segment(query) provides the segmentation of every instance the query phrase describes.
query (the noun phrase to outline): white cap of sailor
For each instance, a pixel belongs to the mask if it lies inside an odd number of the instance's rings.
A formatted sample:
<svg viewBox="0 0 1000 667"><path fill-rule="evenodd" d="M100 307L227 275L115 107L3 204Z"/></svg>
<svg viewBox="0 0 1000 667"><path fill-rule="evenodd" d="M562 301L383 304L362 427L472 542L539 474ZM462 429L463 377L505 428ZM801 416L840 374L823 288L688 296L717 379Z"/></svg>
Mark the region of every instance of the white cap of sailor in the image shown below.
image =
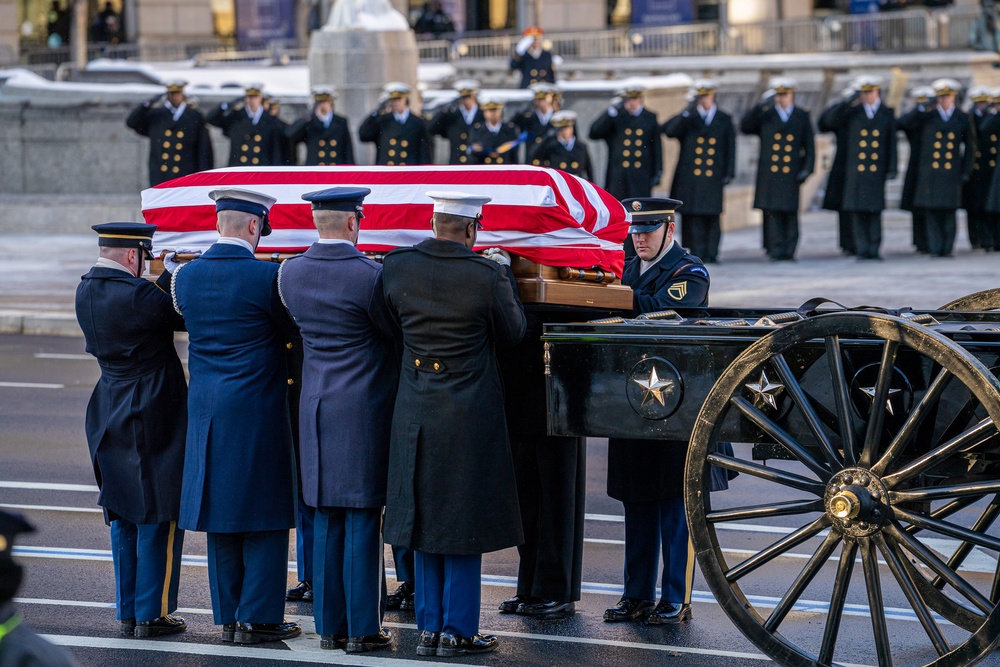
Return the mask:
<svg viewBox="0 0 1000 667"><path fill-rule="evenodd" d="M637 79L630 79L625 82L621 92L622 92L624 97L633 98L642 97L646 89L645 85Z"/></svg>
<svg viewBox="0 0 1000 667"><path fill-rule="evenodd" d="M338 96L337 92L334 86L328 85L316 85L311 88L311 93L313 98L316 102L331 101Z"/></svg>
<svg viewBox="0 0 1000 667"><path fill-rule="evenodd" d="M989 87L981 85L977 85L969 88L968 93L968 97L971 101L976 103L981 102L989 102L991 97L991 90Z"/></svg>
<svg viewBox="0 0 1000 667"><path fill-rule="evenodd" d="M797 89L798 83L794 78L785 76L777 76L771 78L769 82L769 87L774 90L776 94L781 94L793 92Z"/></svg>
<svg viewBox="0 0 1000 667"><path fill-rule="evenodd" d="M227 210L236 210L255 215L262 218L262 229L261 236L267 236L271 234L271 228L269 220L269 210L276 202L275 198L265 194L249 190L234 188L224 188L211 191L208 196L216 202L216 212Z"/></svg>
<svg viewBox="0 0 1000 667"><path fill-rule="evenodd" d="M932 82L931 86L933 89L936 96L954 95L958 93L962 90L962 86L957 80L949 78L941 78Z"/></svg>
<svg viewBox="0 0 1000 667"><path fill-rule="evenodd" d="M697 78L692 82L690 90L696 96L703 96L715 92L718 86L717 81L707 78Z"/></svg>
<svg viewBox="0 0 1000 667"><path fill-rule="evenodd" d="M550 120L551 127L559 128L571 126L575 123L578 117L577 112L570 110L561 110L553 114Z"/></svg>
<svg viewBox="0 0 1000 667"><path fill-rule="evenodd" d="M480 87L479 81L472 79L462 79L455 82L453 87L459 93L459 97L475 96Z"/></svg>
<svg viewBox="0 0 1000 667"><path fill-rule="evenodd" d="M462 217L472 218L478 222L482 217L482 208L487 202L493 201L491 197L466 193L458 191L430 191L425 194L434 201L433 212L454 215Z"/></svg>
<svg viewBox="0 0 1000 667"><path fill-rule="evenodd" d="M869 92L881 88L882 80L878 77L870 75L863 75L858 77L854 81L854 87L859 92Z"/></svg>
<svg viewBox="0 0 1000 667"><path fill-rule="evenodd" d="M915 86L910 92L910 96L915 100L925 102L935 95L934 90L931 86Z"/></svg>
<svg viewBox="0 0 1000 667"><path fill-rule="evenodd" d="M387 94L389 99L394 99L408 97L411 92L411 87L405 83L396 81L387 83L384 88L384 92Z"/></svg>
<svg viewBox="0 0 1000 667"><path fill-rule="evenodd" d="M183 93L185 88L189 83L185 80L177 78L174 78L163 81L168 93Z"/></svg>

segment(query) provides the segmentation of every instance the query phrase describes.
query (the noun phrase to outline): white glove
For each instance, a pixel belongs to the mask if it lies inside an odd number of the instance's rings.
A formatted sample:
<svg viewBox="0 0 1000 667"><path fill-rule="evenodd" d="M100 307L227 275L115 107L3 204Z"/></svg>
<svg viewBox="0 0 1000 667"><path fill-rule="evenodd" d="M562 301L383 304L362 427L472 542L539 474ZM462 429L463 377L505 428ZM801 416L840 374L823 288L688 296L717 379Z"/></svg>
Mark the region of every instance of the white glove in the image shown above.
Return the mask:
<svg viewBox="0 0 1000 667"><path fill-rule="evenodd" d="M608 115L613 118L618 116L618 110L616 106L613 105L608 107Z"/></svg>
<svg viewBox="0 0 1000 667"><path fill-rule="evenodd" d="M774 97L776 93L774 89L768 89L762 94L761 101L768 101Z"/></svg>
<svg viewBox="0 0 1000 667"><path fill-rule="evenodd" d="M519 56L524 56L535 40L533 36L525 36L520 39L517 43L515 47L515 53Z"/></svg>
<svg viewBox="0 0 1000 667"><path fill-rule="evenodd" d="M173 274L176 269L180 267L180 263L176 261L176 252L172 251L164 255L162 260L164 268L168 273Z"/></svg>
<svg viewBox="0 0 1000 667"><path fill-rule="evenodd" d="M509 254L505 251L499 248L488 248L483 252L483 256L487 259L491 260L503 266L511 266L511 259Z"/></svg>

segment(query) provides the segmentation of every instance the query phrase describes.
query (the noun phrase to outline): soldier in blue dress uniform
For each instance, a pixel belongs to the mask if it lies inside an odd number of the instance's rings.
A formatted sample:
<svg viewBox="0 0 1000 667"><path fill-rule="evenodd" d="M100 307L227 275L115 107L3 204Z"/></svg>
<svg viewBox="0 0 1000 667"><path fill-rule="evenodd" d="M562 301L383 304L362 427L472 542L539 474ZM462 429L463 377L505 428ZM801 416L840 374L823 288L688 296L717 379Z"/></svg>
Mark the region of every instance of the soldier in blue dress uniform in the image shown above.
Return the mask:
<svg viewBox="0 0 1000 667"><path fill-rule="evenodd" d="M459 96L456 103L447 105L432 118L429 128L431 134L446 138L449 142L449 164L463 164L469 162L470 158L468 154L469 134L474 124L483 121L483 114L478 104L477 95L480 82L470 79L464 79L454 83Z"/></svg>
<svg viewBox="0 0 1000 667"><path fill-rule="evenodd" d="M283 163L285 138L281 126L275 117L268 113L263 104L263 84L255 83L246 87L244 99L233 103L223 103L207 115L207 122L222 129L224 135L230 139L230 154L227 166L277 166Z"/></svg>
<svg viewBox="0 0 1000 667"><path fill-rule="evenodd" d="M216 202L220 238L198 259L175 270L171 283L175 309L184 316L189 336L189 414L180 519L182 528L207 532L208 562L214 619L222 628L222 641L250 644L287 639L301 634L298 624L283 622L289 531L294 525L296 504L293 453L287 401L286 341L298 333L280 299L277 282L278 264L256 260L253 253L261 237L271 233L268 214L274 198L249 190L225 189L209 193Z"/></svg>
<svg viewBox="0 0 1000 667"><path fill-rule="evenodd" d="M183 369L173 345L173 332L185 329L183 320L174 312L169 293L171 273L163 272L155 284L143 278L145 263L150 256L155 225L123 222L94 225L101 254L95 266L83 277L76 294L76 316L86 339L86 351L98 359L102 374L88 403L86 422L88 444L106 520L110 523L116 585L116 609L122 635L148 637L177 633L186 629L184 619L171 615L177 609L177 591L184 533L178 526L185 444L187 390Z"/></svg>
<svg viewBox="0 0 1000 667"><path fill-rule="evenodd" d="M479 634L482 554L514 546L524 540L504 411L503 389L493 347L515 345L525 334L526 321L506 254L493 248L483 257L473 253L482 206L490 198L476 195L430 192L435 205L432 221L435 237L387 254L384 264L384 292L391 313L401 326L404 347L399 386L392 423L385 530L385 541L415 550L418 654L444 657L492 651L499 645L496 637Z"/></svg>
<svg viewBox="0 0 1000 667"><path fill-rule="evenodd" d="M536 83L543 82L555 84L555 58L551 52L545 49L542 41L543 33L542 29L533 25L524 30L522 39L515 45L515 49L510 62L510 70L519 72L521 77L519 88L527 88Z"/></svg>
<svg viewBox="0 0 1000 667"><path fill-rule="evenodd" d="M652 624L679 624L691 618L691 589L695 560L689 537L683 502L683 483L686 443L612 438L609 442L608 461L608 495L623 502L625 519L624 595L617 605L605 611L604 620L610 622L639 620ZM635 314L681 307L708 306L709 274L700 259L689 254L674 239L674 212L682 204L678 200L663 198L641 198L622 201L633 217L629 232L633 237L637 255L626 262L621 282L633 288ZM660 602L655 601L655 592L661 548L663 556Z"/></svg>
<svg viewBox="0 0 1000 667"><path fill-rule="evenodd" d="M306 166L347 165L354 165L353 144L346 118L333 112L337 94L333 86L315 86L312 90L314 108L308 116L293 123L287 127L286 135L294 146L304 142L306 146Z"/></svg>
<svg viewBox="0 0 1000 667"><path fill-rule="evenodd" d="M286 261L279 270L279 294L302 333L304 348L302 387L304 402L299 413L303 494L307 505L316 508L316 551L314 615L322 648L344 648L349 654L389 647L393 635L381 628L380 595L383 581L381 519L386 496L391 418L399 367L394 345L399 333L383 297L382 266L366 257L356 249L364 197L371 192L368 188L333 188L303 195L303 199L312 202L314 221L320 237L303 255Z"/></svg>
<svg viewBox="0 0 1000 667"><path fill-rule="evenodd" d="M411 112L409 105L410 86L400 82L391 82L385 86L385 102L372 112L362 123L358 130L360 141L368 143L374 143L376 150L375 164L391 166L408 165L422 165L431 163L431 138L424 119Z"/></svg>

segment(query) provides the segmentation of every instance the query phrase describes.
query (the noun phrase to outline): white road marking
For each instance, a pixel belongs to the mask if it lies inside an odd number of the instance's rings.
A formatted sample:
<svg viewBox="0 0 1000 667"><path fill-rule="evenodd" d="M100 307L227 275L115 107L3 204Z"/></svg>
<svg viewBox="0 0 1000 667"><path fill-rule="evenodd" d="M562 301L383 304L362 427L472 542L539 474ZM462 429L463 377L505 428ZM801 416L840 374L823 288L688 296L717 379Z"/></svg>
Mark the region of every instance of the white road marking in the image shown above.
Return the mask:
<svg viewBox="0 0 1000 667"><path fill-rule="evenodd" d="M794 528L788 528L777 526L773 526L732 522L733 523L716 524L716 529L737 531L744 532L757 532L762 533L785 534L793 532ZM624 523L624 516L619 515L593 514L588 514L584 515L586 520L591 521L617 523Z"/></svg>
<svg viewBox="0 0 1000 667"><path fill-rule="evenodd" d="M40 359L76 360L89 360L96 361L95 357L89 354L79 354L57 353L35 353L33 358Z"/></svg>
<svg viewBox="0 0 1000 667"><path fill-rule="evenodd" d="M36 482L6 481L0 481L0 488L42 490L85 492L99 492L100 489L95 485Z"/></svg>
<svg viewBox="0 0 1000 667"><path fill-rule="evenodd" d="M0 388L18 388L41 389L61 389L65 388L65 384L37 383L15 382L0 382Z"/></svg>
<svg viewBox="0 0 1000 667"><path fill-rule="evenodd" d="M7 509L11 509L27 511L50 511L103 514L102 508L89 508L58 506L36 505L14 504L0 503L0 508Z"/></svg>

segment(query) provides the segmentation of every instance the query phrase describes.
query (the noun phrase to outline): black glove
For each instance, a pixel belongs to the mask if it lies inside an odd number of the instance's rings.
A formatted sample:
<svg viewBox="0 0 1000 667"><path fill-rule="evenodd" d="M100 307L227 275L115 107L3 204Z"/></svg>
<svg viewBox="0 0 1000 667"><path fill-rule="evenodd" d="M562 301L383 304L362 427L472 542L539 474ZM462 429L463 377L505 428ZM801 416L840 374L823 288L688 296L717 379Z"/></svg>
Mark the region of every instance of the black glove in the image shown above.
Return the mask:
<svg viewBox="0 0 1000 667"><path fill-rule="evenodd" d="M655 187L659 185L662 177L662 173L660 172L656 172L653 177L652 182L653 187Z"/></svg>
<svg viewBox="0 0 1000 667"><path fill-rule="evenodd" d="M725 186L731 183L732 179L730 176L725 176L721 179L721 183L724 187Z"/></svg>
<svg viewBox="0 0 1000 667"><path fill-rule="evenodd" d="M898 175L896 171L892 171L887 174L887 180L892 180L896 179Z"/></svg>
<svg viewBox="0 0 1000 667"><path fill-rule="evenodd" d="M803 169L796 175L796 184L802 184L810 175L810 171Z"/></svg>

